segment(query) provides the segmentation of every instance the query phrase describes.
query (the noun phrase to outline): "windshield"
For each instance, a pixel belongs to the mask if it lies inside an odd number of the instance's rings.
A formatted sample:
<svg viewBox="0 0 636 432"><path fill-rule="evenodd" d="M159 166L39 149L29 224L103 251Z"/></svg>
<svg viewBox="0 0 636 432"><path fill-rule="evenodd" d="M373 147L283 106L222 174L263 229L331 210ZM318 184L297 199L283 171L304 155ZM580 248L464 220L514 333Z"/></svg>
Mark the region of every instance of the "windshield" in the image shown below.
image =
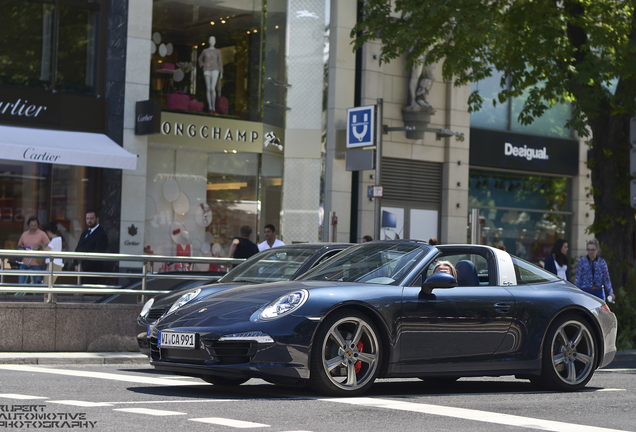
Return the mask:
<svg viewBox="0 0 636 432"><path fill-rule="evenodd" d="M387 285L396 283L409 273L415 264L428 253L429 248L424 245L409 243L375 242L361 245L351 248L339 254L324 264L305 274L299 279L304 280L358 282Z"/></svg>
<svg viewBox="0 0 636 432"><path fill-rule="evenodd" d="M218 281L219 283L238 282L265 283L270 282L291 280L303 264L313 256L320 247L284 247L284 246L266 250L255 255L243 263L242 263Z"/></svg>

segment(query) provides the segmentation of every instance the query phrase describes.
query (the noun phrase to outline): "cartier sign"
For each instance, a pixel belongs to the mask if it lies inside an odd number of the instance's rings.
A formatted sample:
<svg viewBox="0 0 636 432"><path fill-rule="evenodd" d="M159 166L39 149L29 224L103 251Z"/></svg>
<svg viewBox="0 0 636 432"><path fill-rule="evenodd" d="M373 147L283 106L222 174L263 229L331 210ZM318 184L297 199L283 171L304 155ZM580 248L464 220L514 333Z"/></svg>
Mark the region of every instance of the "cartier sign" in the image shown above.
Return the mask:
<svg viewBox="0 0 636 432"><path fill-rule="evenodd" d="M59 123L59 95L31 89L26 89L2 88L0 95L0 122L4 122L32 124L53 125Z"/></svg>

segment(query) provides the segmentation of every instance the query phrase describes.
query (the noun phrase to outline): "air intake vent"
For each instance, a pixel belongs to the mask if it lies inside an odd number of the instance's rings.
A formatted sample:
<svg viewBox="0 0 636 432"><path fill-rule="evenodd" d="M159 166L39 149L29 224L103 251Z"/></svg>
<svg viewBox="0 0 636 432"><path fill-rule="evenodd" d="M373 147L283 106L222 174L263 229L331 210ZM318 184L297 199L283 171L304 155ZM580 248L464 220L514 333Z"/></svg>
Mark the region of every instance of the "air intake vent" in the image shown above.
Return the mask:
<svg viewBox="0 0 636 432"><path fill-rule="evenodd" d="M443 164L439 163L406 159L386 158L382 158L382 164L381 183L384 187L384 199L388 200L412 202L437 204L441 205L442 187L442 170Z"/></svg>

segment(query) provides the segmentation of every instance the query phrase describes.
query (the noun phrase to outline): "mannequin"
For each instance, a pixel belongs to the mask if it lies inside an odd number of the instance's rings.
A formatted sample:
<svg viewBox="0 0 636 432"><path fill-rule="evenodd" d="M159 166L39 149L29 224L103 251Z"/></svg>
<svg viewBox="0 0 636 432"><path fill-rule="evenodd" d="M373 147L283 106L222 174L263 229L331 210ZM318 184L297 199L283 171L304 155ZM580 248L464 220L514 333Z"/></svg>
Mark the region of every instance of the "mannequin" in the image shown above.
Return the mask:
<svg viewBox="0 0 636 432"><path fill-rule="evenodd" d="M189 239L189 235L188 231L184 230L181 233L180 243L178 243L176 248L177 250L177 256L185 256L189 257L193 255L191 255L191 245L188 243ZM190 270L190 263L175 263L175 270L188 271Z"/></svg>
<svg viewBox="0 0 636 432"><path fill-rule="evenodd" d="M203 50L198 59L199 66L202 68L206 85L206 95L210 112L211 113L215 112L216 91L217 81L223 77L223 66L221 56L221 51L215 47L216 40L214 36L209 37L209 47Z"/></svg>

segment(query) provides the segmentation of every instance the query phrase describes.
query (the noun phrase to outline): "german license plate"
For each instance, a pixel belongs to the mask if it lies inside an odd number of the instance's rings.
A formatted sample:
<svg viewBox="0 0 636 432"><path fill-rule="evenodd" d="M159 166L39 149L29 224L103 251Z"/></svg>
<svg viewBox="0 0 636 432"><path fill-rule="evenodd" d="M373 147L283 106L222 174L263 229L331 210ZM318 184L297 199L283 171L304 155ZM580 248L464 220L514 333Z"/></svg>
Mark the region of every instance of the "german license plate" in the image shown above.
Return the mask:
<svg viewBox="0 0 636 432"><path fill-rule="evenodd" d="M188 349L195 349L195 333L164 332L159 332L158 343L159 347L183 348Z"/></svg>

